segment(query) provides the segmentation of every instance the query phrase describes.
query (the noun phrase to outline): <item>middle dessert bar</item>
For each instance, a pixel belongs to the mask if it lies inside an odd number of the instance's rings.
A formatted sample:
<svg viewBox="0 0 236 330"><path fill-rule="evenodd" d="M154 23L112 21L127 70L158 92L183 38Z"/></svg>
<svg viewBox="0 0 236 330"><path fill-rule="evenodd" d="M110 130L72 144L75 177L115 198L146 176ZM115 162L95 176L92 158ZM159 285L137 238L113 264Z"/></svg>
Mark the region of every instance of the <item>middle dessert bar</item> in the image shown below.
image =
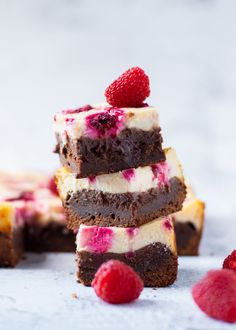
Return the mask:
<svg viewBox="0 0 236 330"><path fill-rule="evenodd" d="M72 229L77 229L80 224L104 226L129 227L136 227L146 223L156 218L170 214L181 210L186 194L186 189L181 166L173 149L170 148L165 150L166 161L148 166L125 170L115 173L79 179L71 172L64 168L59 169L56 174L56 180L60 196L63 202L68 221L68 227Z"/></svg>

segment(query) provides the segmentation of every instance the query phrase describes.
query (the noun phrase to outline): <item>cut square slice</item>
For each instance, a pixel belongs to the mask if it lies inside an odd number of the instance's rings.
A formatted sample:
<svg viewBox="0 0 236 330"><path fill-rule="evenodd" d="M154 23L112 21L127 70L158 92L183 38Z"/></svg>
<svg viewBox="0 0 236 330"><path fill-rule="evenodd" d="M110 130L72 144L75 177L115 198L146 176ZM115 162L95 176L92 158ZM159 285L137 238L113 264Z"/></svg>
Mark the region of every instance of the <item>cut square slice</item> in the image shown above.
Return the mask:
<svg viewBox="0 0 236 330"><path fill-rule="evenodd" d="M60 158L62 165L74 173L80 178L102 174L118 172L125 169L138 167L166 160L162 147L162 138L159 123L158 110L154 107L145 106L141 108L113 108L107 104L103 105L88 106L73 110L67 110L55 115L54 120L54 129L57 141L55 152L59 153Z"/></svg>
<svg viewBox="0 0 236 330"><path fill-rule="evenodd" d="M78 280L86 285L90 285L98 268L102 263L111 259L116 259L126 263L134 269L142 278L145 286L154 287L163 287L171 285L176 280L177 274L177 268L178 264L174 230L171 217L164 217L152 221L137 228L106 227L90 226L81 225L78 232L76 240L77 248Z"/></svg>
<svg viewBox="0 0 236 330"><path fill-rule="evenodd" d="M68 227L72 229L77 229L80 224L105 226L128 227L137 227L154 219L181 210L186 194L186 189L181 166L173 149L170 148L165 150L166 161L148 166L125 170L115 173L79 179L72 173L65 168L59 169L56 174L56 179L59 193L63 203L68 222Z"/></svg>

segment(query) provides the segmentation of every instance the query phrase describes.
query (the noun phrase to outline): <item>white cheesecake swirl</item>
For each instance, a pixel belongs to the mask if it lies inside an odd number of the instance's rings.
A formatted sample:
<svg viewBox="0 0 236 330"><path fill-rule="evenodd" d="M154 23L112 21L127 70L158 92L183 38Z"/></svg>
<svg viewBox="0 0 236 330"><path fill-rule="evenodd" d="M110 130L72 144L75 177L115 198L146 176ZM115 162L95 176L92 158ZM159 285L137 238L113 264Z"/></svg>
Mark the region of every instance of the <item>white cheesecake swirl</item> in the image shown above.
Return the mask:
<svg viewBox="0 0 236 330"><path fill-rule="evenodd" d="M109 253L107 252L116 253L131 253L151 244L160 243L165 245L174 254L176 254L176 244L174 231L171 216L167 217L159 218L148 223L136 228L106 227L91 226L81 225L76 237L77 252L85 251L93 253Z"/></svg>
<svg viewBox="0 0 236 330"><path fill-rule="evenodd" d="M107 103L90 106L89 110L83 111L85 110L79 111L80 109L71 110L67 110L57 113L54 117L54 132L59 138L62 143L66 143L68 138L72 140L76 140L85 137L95 138L98 136L92 133L88 126L88 118L97 115L110 113L115 116L116 112L118 113L117 117L118 123L116 131L116 134L119 134L122 130L127 128L130 129L134 128L139 129L144 131L148 131L159 127L159 117L158 113L157 108L149 106L138 108L111 108ZM114 130L112 133L114 134Z"/></svg>

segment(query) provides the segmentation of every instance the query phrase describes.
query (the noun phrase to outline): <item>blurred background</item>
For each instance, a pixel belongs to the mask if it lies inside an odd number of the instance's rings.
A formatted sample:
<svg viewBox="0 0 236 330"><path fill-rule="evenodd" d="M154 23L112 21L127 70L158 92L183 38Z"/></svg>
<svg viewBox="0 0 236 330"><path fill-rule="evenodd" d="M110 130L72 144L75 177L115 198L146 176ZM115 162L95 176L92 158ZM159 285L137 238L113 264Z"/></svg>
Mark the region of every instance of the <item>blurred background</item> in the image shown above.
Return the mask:
<svg viewBox="0 0 236 330"><path fill-rule="evenodd" d="M0 0L0 131L1 169L38 169L52 171L59 166L58 157L51 152L55 143L52 128L52 119L55 112L64 109L104 100L104 90L110 82L128 68L137 65L142 67L151 78L151 96L148 102L160 107L160 116L165 146L174 146L182 162L186 177L193 185L199 197L205 201L207 206L207 224L202 247L202 254L219 254L236 247L236 200L235 196L236 178L236 0L230 0L99 0L35 0Z"/></svg>

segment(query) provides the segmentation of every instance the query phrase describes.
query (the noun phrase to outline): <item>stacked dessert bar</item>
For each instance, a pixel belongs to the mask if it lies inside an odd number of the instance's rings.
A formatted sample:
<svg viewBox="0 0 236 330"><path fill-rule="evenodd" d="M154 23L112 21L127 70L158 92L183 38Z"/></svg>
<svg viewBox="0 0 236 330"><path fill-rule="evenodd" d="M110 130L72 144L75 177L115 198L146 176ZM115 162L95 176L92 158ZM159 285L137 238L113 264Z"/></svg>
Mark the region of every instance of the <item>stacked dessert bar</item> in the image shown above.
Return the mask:
<svg viewBox="0 0 236 330"><path fill-rule="evenodd" d="M141 276L146 286L168 286L175 281L177 274L177 254L174 229L171 214L181 210L186 196L186 189L181 166L173 148L163 149L161 131L159 124L159 118L157 109L145 104L135 107L117 107L106 104L92 106L88 105L74 110L67 110L55 115L54 120L54 128L57 140L56 150L59 154L63 167L56 172L56 180L59 193L63 203L68 223L68 227L78 232L76 238L76 248L78 267L78 280L89 286L99 266L104 262L110 259L116 259L121 260L134 268Z"/></svg>
<svg viewBox="0 0 236 330"><path fill-rule="evenodd" d="M0 172L0 266L15 266L22 256L25 250L37 252L46 251L74 251L74 234L66 228L65 218L61 202L55 190L55 185L50 177L46 175L35 173L10 173Z"/></svg>

